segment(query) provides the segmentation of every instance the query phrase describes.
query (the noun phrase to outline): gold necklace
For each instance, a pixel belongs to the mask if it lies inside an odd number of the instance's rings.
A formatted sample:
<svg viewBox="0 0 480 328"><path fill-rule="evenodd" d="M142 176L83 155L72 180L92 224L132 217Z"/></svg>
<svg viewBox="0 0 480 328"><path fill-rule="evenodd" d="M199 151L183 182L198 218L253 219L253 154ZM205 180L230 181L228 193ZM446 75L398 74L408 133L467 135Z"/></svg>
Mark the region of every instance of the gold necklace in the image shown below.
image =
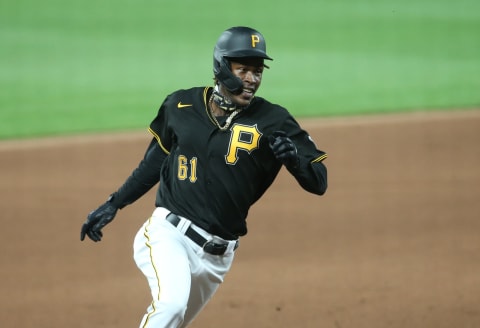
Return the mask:
<svg viewBox="0 0 480 328"><path fill-rule="evenodd" d="M221 126L216 117L213 111L213 93L209 100L209 104L210 110L211 115L215 123L221 131L226 131L229 127L233 119L240 111L241 110L237 109L230 114L227 118L225 123L223 127Z"/></svg>

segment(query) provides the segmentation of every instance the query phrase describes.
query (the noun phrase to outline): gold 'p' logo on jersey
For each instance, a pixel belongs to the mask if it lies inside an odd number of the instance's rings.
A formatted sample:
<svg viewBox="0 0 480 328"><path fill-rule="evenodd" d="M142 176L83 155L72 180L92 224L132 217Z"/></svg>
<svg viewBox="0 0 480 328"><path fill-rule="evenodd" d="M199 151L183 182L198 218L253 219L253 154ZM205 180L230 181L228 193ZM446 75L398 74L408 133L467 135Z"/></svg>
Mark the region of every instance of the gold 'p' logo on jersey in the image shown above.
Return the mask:
<svg viewBox="0 0 480 328"><path fill-rule="evenodd" d="M256 123L254 126L250 126L238 124L234 124L230 129L232 132L229 145L228 152L225 158L227 164L234 165L238 160L238 151L242 150L246 151L250 153L259 147L259 141L262 134L258 129Z"/></svg>
<svg viewBox="0 0 480 328"><path fill-rule="evenodd" d="M255 48L257 43L261 42L260 41L260 37L258 35L254 34L252 34L251 37L252 47Z"/></svg>

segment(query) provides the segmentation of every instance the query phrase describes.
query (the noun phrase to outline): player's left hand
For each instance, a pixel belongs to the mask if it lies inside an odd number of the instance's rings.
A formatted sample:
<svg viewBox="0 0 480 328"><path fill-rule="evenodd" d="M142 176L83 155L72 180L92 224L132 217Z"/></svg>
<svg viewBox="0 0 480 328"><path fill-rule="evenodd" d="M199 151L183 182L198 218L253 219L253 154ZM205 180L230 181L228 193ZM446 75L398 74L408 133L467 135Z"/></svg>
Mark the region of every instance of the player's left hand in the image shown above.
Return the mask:
<svg viewBox="0 0 480 328"><path fill-rule="evenodd" d="M298 167L299 161L296 147L292 140L288 137L284 131L276 131L268 137L270 146L276 158L283 164L288 168L293 169Z"/></svg>
<svg viewBox="0 0 480 328"><path fill-rule="evenodd" d="M80 239L83 241L86 235L92 240L96 242L100 241L103 236L101 229L113 220L118 210L109 200L95 210L89 213L85 222L82 226Z"/></svg>

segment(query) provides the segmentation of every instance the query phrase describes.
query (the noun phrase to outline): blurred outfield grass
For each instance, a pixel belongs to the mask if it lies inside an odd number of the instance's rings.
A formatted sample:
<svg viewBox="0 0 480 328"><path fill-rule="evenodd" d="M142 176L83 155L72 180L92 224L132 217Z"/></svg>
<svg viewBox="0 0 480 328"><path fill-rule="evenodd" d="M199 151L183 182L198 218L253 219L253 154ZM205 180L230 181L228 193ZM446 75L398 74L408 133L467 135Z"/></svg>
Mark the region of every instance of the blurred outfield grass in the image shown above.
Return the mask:
<svg viewBox="0 0 480 328"><path fill-rule="evenodd" d="M268 52L274 59L265 75L258 95L285 106L297 117L343 115L382 112L480 107L480 2L476 0L396 0L325 1L318 0L278 1L197 1L109 0L101 1L19 0L0 2L0 139L142 128L148 126L165 96L178 88L212 84L212 53L214 44L222 31L230 26L245 25L259 29L266 36Z"/></svg>

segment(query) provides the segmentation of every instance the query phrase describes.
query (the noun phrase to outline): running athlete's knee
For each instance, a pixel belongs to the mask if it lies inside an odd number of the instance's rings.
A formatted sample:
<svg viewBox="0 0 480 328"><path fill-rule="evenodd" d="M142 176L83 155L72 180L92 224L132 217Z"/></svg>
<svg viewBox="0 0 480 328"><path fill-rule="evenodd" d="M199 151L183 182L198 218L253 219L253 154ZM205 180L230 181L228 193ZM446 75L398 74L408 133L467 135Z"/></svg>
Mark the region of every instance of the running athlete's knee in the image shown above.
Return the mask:
<svg viewBox="0 0 480 328"><path fill-rule="evenodd" d="M178 327L183 322L186 310L186 304L184 304L173 302L157 301L153 303L155 310L151 316L151 320L155 322L160 322L164 324L164 327Z"/></svg>
<svg viewBox="0 0 480 328"><path fill-rule="evenodd" d="M180 318L183 320L186 310L186 304L177 303L173 302L169 302L164 304L165 311L171 315L169 316Z"/></svg>

